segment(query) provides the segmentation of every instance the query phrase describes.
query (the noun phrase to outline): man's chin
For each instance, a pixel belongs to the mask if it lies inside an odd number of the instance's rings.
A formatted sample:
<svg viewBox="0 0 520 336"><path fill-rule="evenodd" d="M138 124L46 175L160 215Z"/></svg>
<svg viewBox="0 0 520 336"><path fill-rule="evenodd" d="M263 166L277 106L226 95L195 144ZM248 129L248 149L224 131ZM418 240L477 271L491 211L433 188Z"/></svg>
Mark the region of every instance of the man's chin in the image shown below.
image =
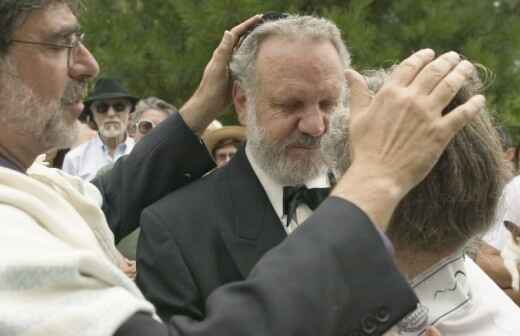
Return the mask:
<svg viewBox="0 0 520 336"><path fill-rule="evenodd" d="M100 130L99 132L101 136L108 139L113 138L118 138L122 136L122 132L119 130Z"/></svg>
<svg viewBox="0 0 520 336"><path fill-rule="evenodd" d="M295 163L299 162L300 161L307 161L317 159L319 158L319 154L320 148L296 147L292 147L287 149L286 154L287 158L291 161Z"/></svg>

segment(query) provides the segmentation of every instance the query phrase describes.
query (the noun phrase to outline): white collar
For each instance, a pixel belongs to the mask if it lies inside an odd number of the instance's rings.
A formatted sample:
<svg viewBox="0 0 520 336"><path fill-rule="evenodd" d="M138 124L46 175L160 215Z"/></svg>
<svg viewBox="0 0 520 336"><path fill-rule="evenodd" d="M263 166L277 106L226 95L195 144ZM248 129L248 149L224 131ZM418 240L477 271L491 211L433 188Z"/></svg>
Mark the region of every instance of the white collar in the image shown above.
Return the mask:
<svg viewBox="0 0 520 336"><path fill-rule="evenodd" d="M282 220L284 216L283 209L283 186L276 181L263 170L252 154L250 148L246 142L245 152L251 166L259 181L267 195L277 215ZM319 188L330 187L330 183L326 172L324 172L317 177L303 183L309 188Z"/></svg>
<svg viewBox="0 0 520 336"><path fill-rule="evenodd" d="M403 319L398 325L399 335L404 335L409 336L421 335L424 328L430 325L434 325L444 318L460 309L466 310L471 308L472 302L472 294L465 265L465 256L460 251L440 261L431 267L426 271L416 276L410 283L416 294L419 299L420 303L415 311Z"/></svg>
<svg viewBox="0 0 520 336"><path fill-rule="evenodd" d="M127 147L130 146L134 145L135 143L134 139L128 136L128 134L125 134L125 141L121 143L116 146L116 151L125 152ZM107 151L107 147L102 140L98 131L93 139L94 144L98 147L102 149L103 153Z"/></svg>

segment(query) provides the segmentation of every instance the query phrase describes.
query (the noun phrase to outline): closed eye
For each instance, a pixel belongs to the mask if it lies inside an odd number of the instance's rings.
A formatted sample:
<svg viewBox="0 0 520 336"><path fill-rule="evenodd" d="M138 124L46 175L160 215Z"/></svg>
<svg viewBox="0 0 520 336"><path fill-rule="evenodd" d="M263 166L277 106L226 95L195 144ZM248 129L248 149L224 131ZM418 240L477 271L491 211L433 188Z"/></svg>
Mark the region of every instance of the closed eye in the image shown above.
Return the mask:
<svg viewBox="0 0 520 336"><path fill-rule="evenodd" d="M332 100L326 100L321 102L320 103L320 108L323 112L328 113L333 112L337 105L337 102Z"/></svg>

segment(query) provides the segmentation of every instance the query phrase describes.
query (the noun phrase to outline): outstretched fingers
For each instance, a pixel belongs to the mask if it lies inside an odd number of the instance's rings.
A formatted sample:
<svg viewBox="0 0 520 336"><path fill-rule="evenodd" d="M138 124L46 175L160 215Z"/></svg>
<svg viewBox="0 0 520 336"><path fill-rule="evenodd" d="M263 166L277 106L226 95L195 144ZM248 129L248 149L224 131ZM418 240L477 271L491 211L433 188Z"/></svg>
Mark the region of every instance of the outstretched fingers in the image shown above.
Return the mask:
<svg viewBox="0 0 520 336"><path fill-rule="evenodd" d="M435 55L434 51L431 49L422 49L409 57L403 61L395 68L390 77L390 81L401 86L408 86L416 77L422 69L434 59Z"/></svg>
<svg viewBox="0 0 520 336"><path fill-rule="evenodd" d="M461 59L458 53L451 51L440 56L424 67L414 80L411 86L418 94L429 95L440 82L460 63Z"/></svg>
<svg viewBox="0 0 520 336"><path fill-rule="evenodd" d="M461 105L444 116L438 121L438 125L446 140L446 144L453 138L458 131L459 131L480 113L482 112L485 107L485 97L481 95L474 96L465 103Z"/></svg>
<svg viewBox="0 0 520 336"><path fill-rule="evenodd" d="M450 73L444 77L431 93L430 95L431 101L439 105L438 112L442 111L452 100L460 89L475 72L475 67L468 61L464 60L456 65Z"/></svg>

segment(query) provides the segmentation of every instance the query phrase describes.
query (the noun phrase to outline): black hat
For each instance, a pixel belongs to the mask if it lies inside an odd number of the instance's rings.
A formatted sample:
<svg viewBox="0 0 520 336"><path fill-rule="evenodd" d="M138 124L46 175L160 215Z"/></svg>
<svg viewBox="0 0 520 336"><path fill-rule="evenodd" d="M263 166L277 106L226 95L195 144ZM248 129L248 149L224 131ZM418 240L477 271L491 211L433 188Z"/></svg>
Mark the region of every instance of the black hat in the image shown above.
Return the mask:
<svg viewBox="0 0 520 336"><path fill-rule="evenodd" d="M130 95L126 89L117 81L113 79L107 78L100 78L96 83L93 91L84 101L84 109L80 117L80 120L86 121L88 116L92 118L91 114L90 105L95 101L100 100L104 100L117 98L121 98L128 99L132 104L132 108L131 112L133 112L136 104L140 99L136 97Z"/></svg>

